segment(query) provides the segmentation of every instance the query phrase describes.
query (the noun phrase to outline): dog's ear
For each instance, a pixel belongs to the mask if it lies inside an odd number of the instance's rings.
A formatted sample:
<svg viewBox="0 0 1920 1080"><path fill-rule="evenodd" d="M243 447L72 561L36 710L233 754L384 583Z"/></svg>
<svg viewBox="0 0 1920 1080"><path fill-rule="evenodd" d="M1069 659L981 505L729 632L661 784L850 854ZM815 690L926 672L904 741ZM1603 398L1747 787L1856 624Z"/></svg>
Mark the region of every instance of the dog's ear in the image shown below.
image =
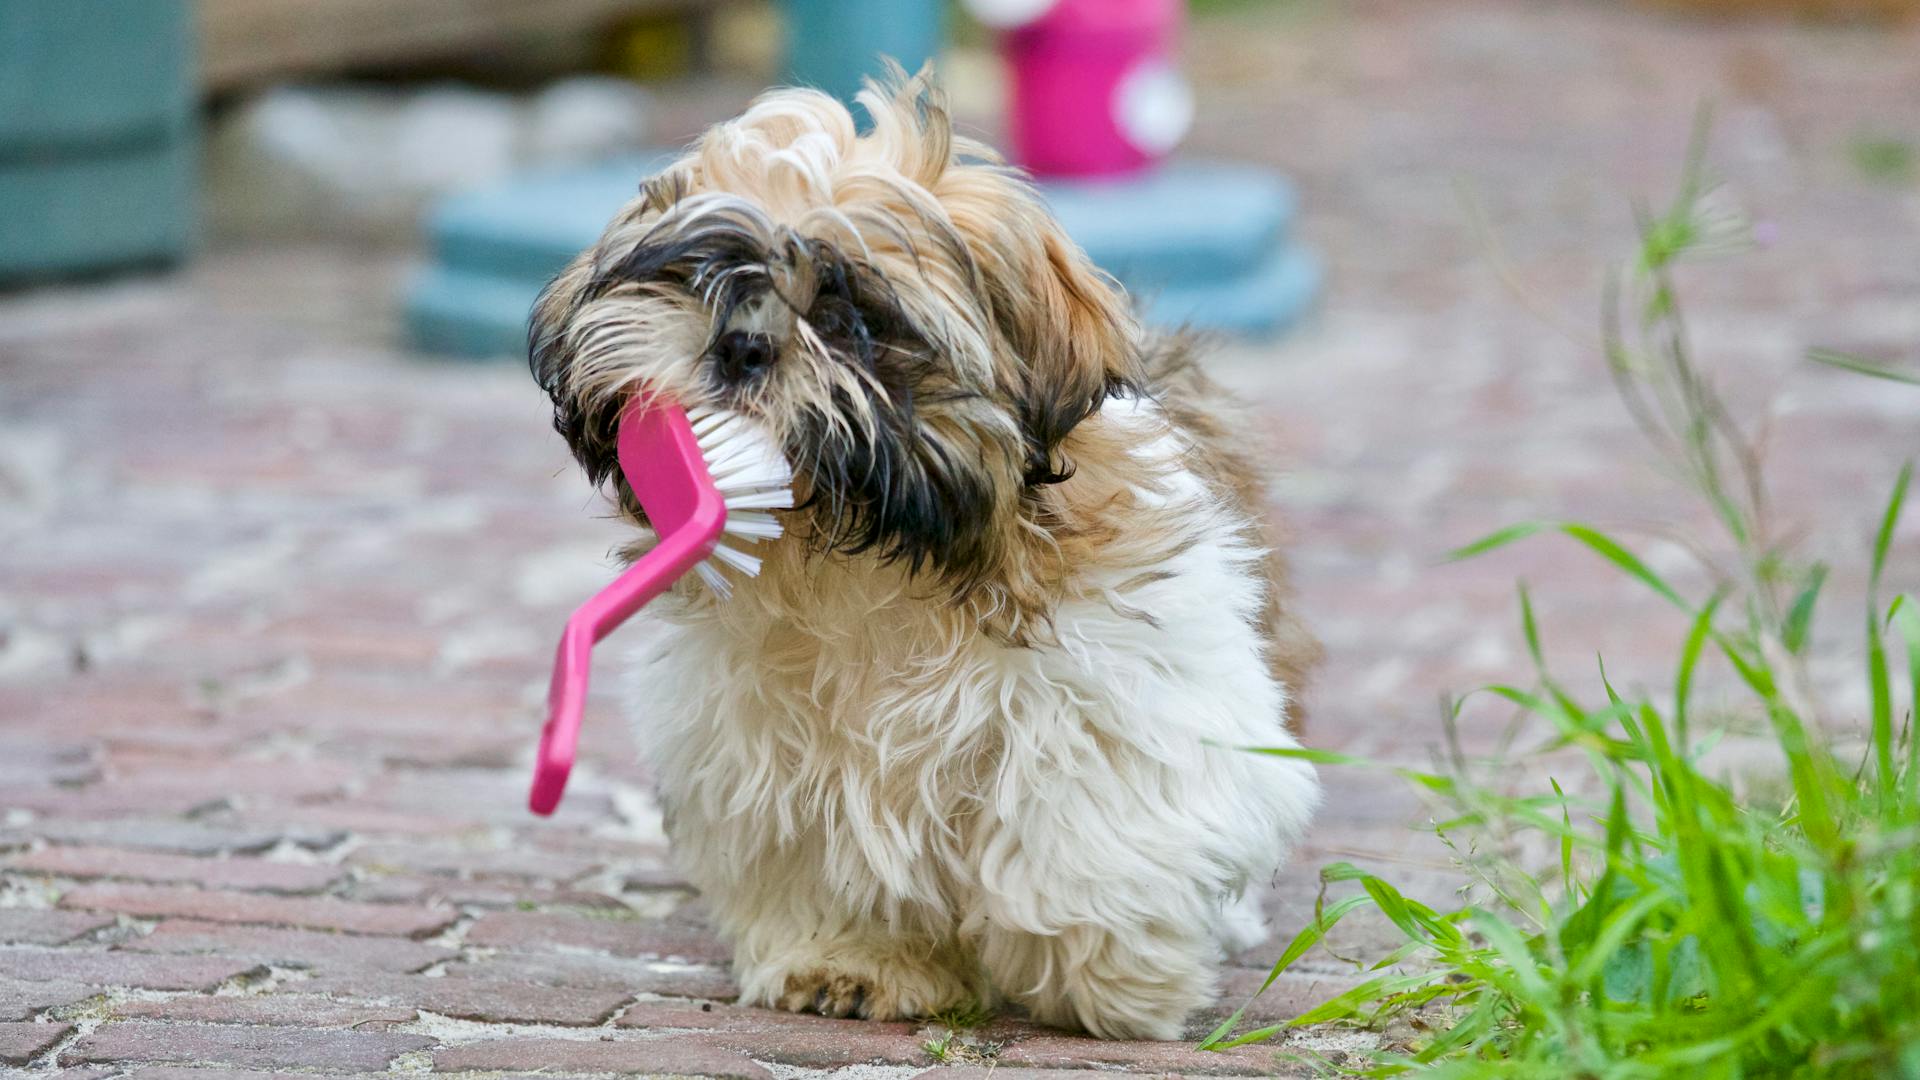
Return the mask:
<svg viewBox="0 0 1920 1080"><path fill-rule="evenodd" d="M528 330L529 365L535 379L553 402L553 424L594 485L599 486L617 474L617 417L603 395L588 394L577 378L578 348L569 329L587 299L593 275L591 251L580 254L544 288L530 314Z"/></svg>
<svg viewBox="0 0 1920 1080"><path fill-rule="evenodd" d="M1115 389L1139 385L1139 330L1120 285L1095 267L1058 225L1027 178L983 144L955 134L929 66L911 77L890 65L888 78L869 84L859 99L876 120L873 136L903 176L927 189L943 209L970 271L984 313L994 323L1004 351L997 374L1003 394L1017 404L1024 440L1028 484L1058 483L1071 469L1058 453L1063 439Z"/></svg>
<svg viewBox="0 0 1920 1080"><path fill-rule="evenodd" d="M1007 354L999 366L1005 394L1016 403L1025 440L1026 472L1028 485L1058 483L1072 471L1059 450L1064 439L1114 391L1140 386L1139 327L1119 284L1096 267L1058 225L1024 177L994 162L960 166L944 176L939 193L974 260L983 302Z"/></svg>
<svg viewBox="0 0 1920 1080"><path fill-rule="evenodd" d="M1034 226L1020 267L997 305L1003 331L1024 363L1023 382L1016 389L1027 446L1026 480L1029 485L1058 483L1071 475L1072 465L1061 453L1061 442L1115 390L1138 387L1138 327L1119 284L1096 268L1049 214L1040 214Z"/></svg>

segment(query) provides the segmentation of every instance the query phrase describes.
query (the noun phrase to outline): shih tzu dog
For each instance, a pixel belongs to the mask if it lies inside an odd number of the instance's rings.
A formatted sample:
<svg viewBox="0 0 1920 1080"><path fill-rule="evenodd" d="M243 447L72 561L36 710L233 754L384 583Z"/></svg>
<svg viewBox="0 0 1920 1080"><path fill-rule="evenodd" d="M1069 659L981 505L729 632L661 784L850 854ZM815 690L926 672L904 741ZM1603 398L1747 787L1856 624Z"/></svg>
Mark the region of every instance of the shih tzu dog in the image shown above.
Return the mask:
<svg viewBox="0 0 1920 1080"><path fill-rule="evenodd" d="M749 416L787 453L798 499L759 576L740 579L726 600L684 581L651 609L631 691L676 856L733 947L742 1002L842 1016L914 1018L972 1002L1014 1001L1037 1020L1111 1037L1177 1038L1189 1011L1209 1000L1222 954L1263 936L1249 891L1266 882L1310 817L1319 793L1308 765L1235 747L1293 745L1286 714L1316 647L1293 617L1263 517L1262 471L1225 395L1193 367L1182 343L1144 333L1117 284L1094 268L1049 215L1032 186L984 145L955 135L927 76L896 75L859 96L873 123L863 135L846 106L815 90L776 90L710 132L654 180L546 290L531 319L531 366L577 459L644 526L616 465L616 418L636 386Z"/></svg>

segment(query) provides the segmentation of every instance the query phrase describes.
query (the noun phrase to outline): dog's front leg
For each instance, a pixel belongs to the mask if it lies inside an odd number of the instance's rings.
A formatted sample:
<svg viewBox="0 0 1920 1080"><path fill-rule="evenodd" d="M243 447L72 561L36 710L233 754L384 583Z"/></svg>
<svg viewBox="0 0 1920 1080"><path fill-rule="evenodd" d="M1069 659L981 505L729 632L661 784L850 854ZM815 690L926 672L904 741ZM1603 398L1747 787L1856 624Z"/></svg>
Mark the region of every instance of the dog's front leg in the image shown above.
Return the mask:
<svg viewBox="0 0 1920 1080"><path fill-rule="evenodd" d="M1102 1037L1177 1039L1189 1012L1211 999L1219 961L1223 905L1254 872L1245 849L1221 835L1216 815L1201 810L1247 800L1247 792L1233 790L1248 777L1232 760L1210 770L1199 759L1178 767L1141 758L1122 749L1109 756L1089 754L1064 767L1015 762L1001 792L1018 793L984 820L977 852L981 890L966 923L992 984L1043 1023L1082 1029Z"/></svg>
<svg viewBox="0 0 1920 1080"><path fill-rule="evenodd" d="M818 929L789 936L780 935L771 922L757 925L741 942L735 965L744 1003L765 1005L796 1012L815 1012L828 1016L891 1020L924 1017L971 1002L978 997L977 979L962 977L966 969L954 948L923 938L895 936L871 926Z"/></svg>
<svg viewBox="0 0 1920 1080"><path fill-rule="evenodd" d="M975 965L949 940L896 931L877 919L850 916L839 909L839 899L800 867L789 864L761 880L772 887L755 888L720 899L722 921L742 928L735 941L735 968L743 1003L839 1017L855 1016L883 1020L922 1017L975 1000L983 990Z"/></svg>

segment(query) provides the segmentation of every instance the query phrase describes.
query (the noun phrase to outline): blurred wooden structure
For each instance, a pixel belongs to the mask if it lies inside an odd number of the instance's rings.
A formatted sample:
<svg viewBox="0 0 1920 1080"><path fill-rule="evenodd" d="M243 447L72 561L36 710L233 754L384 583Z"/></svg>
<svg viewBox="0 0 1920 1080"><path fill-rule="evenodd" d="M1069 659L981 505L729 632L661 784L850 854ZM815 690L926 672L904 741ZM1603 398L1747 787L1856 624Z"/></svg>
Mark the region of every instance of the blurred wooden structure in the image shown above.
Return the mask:
<svg viewBox="0 0 1920 1080"><path fill-rule="evenodd" d="M695 22L697 37L720 0L198 0L203 90L217 92L289 78L312 77L375 67L437 61L506 46L528 39L594 35L641 15L679 14Z"/></svg>
<svg viewBox="0 0 1920 1080"><path fill-rule="evenodd" d="M198 155L190 0L0 0L0 239L0 284L174 261L188 250L194 231L195 163Z"/></svg>

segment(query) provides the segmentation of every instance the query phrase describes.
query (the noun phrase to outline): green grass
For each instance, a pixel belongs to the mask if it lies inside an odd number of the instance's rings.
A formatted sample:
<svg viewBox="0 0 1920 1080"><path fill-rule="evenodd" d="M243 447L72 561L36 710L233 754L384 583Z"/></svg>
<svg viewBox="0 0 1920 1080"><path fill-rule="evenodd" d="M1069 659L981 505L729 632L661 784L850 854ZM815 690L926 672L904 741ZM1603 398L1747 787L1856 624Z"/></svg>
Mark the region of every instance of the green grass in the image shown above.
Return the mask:
<svg viewBox="0 0 1920 1080"><path fill-rule="evenodd" d="M1551 667L1528 591L1519 590L1520 624L1534 670L1529 684L1485 686L1464 699L1506 701L1528 717L1529 744L1495 763L1462 762L1444 771L1392 769L1439 806L1436 829L1472 883L1458 906L1432 907L1404 894L1385 876L1343 862L1323 868L1323 900L1273 968L1275 976L1317 950L1333 927L1365 910L1385 917L1402 945L1364 964L1365 981L1283 1024L1240 1033L1238 1012L1201 1044L1211 1049L1262 1041L1309 1024L1396 1025L1388 1046L1358 1066L1318 1063L1329 1074L1372 1076L1603 1078L1920 1077L1920 744L1908 736L1920 677L1920 605L1884 585L1912 468L1885 462L1877 529L1861 543L1866 603L1854 620L1865 716L1828 704L1806 668L1827 567L1802 562L1775 526L1757 450L1694 361L1673 274L1683 261L1734 249L1742 228L1707 182L1696 150L1676 198L1662 213L1642 212L1640 246L1608 288L1605 358L1623 402L1670 471L1705 502L1715 535L1694 537L1706 584L1690 589L1658 573L1625 541L1584 523L1532 523L1501 530L1454 553L1479 558L1517 542L1573 542L1665 602L1685 638L1658 693L1617 688L1600 660L1594 691L1583 695ZM1779 770L1772 782L1737 783L1706 755L1741 725L1767 737ZM1268 749L1338 767L1374 768L1339 754ZM1558 781L1541 774L1540 761L1574 762ZM1708 680L1726 691L1709 711L1698 688Z"/></svg>
<svg viewBox="0 0 1920 1080"><path fill-rule="evenodd" d="M1849 146L1850 156L1855 166L1863 176L1876 182L1902 186L1912 183L1920 173L1920 155L1911 143L1896 138L1862 135L1854 139Z"/></svg>
<svg viewBox="0 0 1920 1080"><path fill-rule="evenodd" d="M980 1041L967 1036L968 1032L983 1025L993 1018L994 1012L979 1001L969 1001L937 1012L928 1017L929 1023L941 1025L944 1031L922 1043L922 1048L936 1064L992 1064L1000 1044Z"/></svg>
<svg viewBox="0 0 1920 1080"><path fill-rule="evenodd" d="M1816 349L1809 352L1809 359L1822 364L1890 381L1920 386L1920 373L1915 373L1874 360L1828 349Z"/></svg>

